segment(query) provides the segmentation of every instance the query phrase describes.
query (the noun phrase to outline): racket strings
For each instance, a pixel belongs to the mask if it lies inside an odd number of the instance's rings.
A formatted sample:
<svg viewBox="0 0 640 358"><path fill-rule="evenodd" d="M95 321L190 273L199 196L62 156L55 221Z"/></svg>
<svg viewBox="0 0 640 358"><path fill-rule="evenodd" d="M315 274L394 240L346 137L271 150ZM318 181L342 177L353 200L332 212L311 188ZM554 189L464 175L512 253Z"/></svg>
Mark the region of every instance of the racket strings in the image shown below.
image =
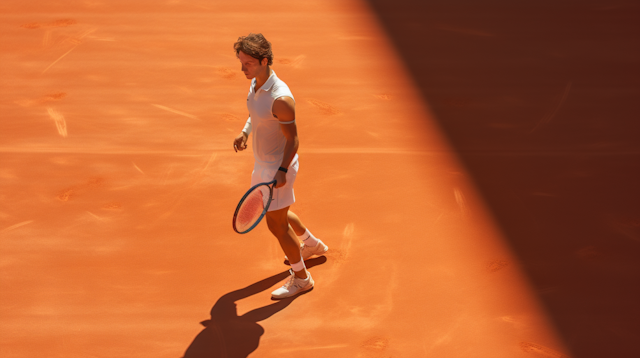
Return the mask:
<svg viewBox="0 0 640 358"><path fill-rule="evenodd" d="M235 224L238 231L242 232L247 230L260 219L263 213L269 199L268 188L262 186L256 188L248 194L239 208ZM267 192L265 193L265 188Z"/></svg>

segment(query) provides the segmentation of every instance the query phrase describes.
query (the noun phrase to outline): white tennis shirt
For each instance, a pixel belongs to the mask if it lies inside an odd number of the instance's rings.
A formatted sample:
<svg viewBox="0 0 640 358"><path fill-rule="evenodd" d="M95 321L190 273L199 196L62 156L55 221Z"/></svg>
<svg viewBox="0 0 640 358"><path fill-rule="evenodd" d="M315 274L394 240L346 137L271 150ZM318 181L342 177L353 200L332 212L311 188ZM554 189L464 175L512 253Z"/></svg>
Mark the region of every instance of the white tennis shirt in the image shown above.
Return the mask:
<svg viewBox="0 0 640 358"><path fill-rule="evenodd" d="M272 71L271 75L261 88L255 90L256 78L252 80L247 99L247 105L250 116L253 152L256 163L266 167L279 167L283 161L286 138L281 129L279 120L273 116L272 109L274 101L278 98L283 97L289 97L294 98L288 86L281 80L276 75L275 71Z"/></svg>

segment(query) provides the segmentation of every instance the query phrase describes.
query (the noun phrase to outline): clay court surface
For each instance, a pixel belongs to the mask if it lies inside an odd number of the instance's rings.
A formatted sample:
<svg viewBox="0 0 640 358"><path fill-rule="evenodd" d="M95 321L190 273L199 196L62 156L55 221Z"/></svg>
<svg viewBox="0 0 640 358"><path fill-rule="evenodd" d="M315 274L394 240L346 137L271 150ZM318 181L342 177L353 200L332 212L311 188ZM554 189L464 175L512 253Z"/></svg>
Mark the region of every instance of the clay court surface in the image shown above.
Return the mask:
<svg viewBox="0 0 640 358"><path fill-rule="evenodd" d="M118 1L4 2L0 7L0 94L0 199L0 354L3 358L52 357L326 357L396 358L407 357L572 357L485 200L438 125L434 115L370 7L361 1L280 1L269 5L267 17L261 1L245 1L240 4L208 1ZM326 256L308 261L316 285L313 291L290 301L271 302L270 294L287 276L280 248L263 223L247 235L237 235L230 226L234 208L249 185L253 161L251 152L234 153L231 142L247 120L246 97L249 86L232 49L234 40L251 32L262 32L274 46L274 70L294 91L300 140L300 169L295 188L297 202L292 207L314 234L331 247Z"/></svg>

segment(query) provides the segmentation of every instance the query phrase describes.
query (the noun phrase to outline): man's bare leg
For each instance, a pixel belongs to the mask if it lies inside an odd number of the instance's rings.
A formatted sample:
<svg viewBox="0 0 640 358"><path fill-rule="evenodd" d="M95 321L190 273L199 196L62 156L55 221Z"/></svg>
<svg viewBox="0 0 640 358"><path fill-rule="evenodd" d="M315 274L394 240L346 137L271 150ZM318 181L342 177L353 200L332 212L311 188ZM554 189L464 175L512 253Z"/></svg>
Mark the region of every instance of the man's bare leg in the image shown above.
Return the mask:
<svg viewBox="0 0 640 358"><path fill-rule="evenodd" d="M266 216L268 228L271 232L278 240L285 254L289 259L290 262L295 263L301 262L302 260L299 241L297 239L294 231L290 225L288 218L289 207L281 209L267 212ZM306 269L293 272L298 278L307 279L307 274Z"/></svg>
<svg viewBox="0 0 640 358"><path fill-rule="evenodd" d="M301 221L297 215L290 210L288 213L288 218L289 224L298 237L298 239L305 245L301 245L301 253L304 261L305 260L315 255L320 256L327 252L328 246L309 232L306 226ZM288 256L285 256L285 264L290 263Z"/></svg>
<svg viewBox="0 0 640 358"><path fill-rule="evenodd" d="M291 211L288 211L288 215L287 213L289 224L292 228L297 236L301 236L305 233L307 229L296 214Z"/></svg>

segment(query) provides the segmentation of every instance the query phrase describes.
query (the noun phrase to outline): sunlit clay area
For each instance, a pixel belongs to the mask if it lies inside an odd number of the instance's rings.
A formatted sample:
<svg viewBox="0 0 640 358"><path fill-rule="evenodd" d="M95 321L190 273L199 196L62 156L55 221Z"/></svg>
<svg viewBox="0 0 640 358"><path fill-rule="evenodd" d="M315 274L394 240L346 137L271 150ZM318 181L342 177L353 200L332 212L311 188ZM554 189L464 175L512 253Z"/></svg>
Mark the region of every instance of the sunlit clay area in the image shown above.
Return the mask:
<svg viewBox="0 0 640 358"><path fill-rule="evenodd" d="M625 358L640 357L640 97L640 5L635 1L307 0L260 1L186 0L91 0L31 1L4 0L0 5L0 353L1 358L179 358L307 357L312 358ZM247 197L251 212L233 215L252 183L256 157L271 153L259 136L269 122L283 138L285 157L294 134L299 143L294 165L272 171L295 187L295 202L290 207L313 235L304 236L290 215L277 219L286 186ZM263 35L272 44L272 65L258 68L236 56L235 41L251 33ZM282 250L291 232L292 243L316 237L328 250L314 254L297 263ZM262 69L287 84L294 98L277 95L286 89L272 79L253 88L250 71ZM233 145L251 115L253 128L244 151ZM235 223L261 213L265 216L255 228ZM302 290L285 298L273 293L283 286ZM259 121L262 105L270 97L265 120Z"/></svg>

